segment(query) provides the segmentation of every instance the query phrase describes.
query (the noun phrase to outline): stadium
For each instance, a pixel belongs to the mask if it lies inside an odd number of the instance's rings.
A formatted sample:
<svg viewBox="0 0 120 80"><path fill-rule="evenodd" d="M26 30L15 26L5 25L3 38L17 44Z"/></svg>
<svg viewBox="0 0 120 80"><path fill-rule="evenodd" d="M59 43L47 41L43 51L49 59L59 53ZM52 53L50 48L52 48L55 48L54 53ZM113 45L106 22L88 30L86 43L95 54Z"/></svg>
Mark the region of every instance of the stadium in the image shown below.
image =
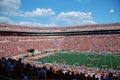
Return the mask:
<svg viewBox="0 0 120 80"><path fill-rule="evenodd" d="M10 78L17 79L21 78L23 71L26 71L23 73L33 79L59 79L68 80L66 79L73 80L73 79L80 80L102 80L102 78L107 77L113 77L114 80L119 80L120 78L120 27L120 23L113 23L111 24L100 24L88 25L80 26L58 27L26 27L14 25L0 24L0 58L1 56L0 69L1 75L5 75L0 77L5 78ZM23 64L27 66L27 67L21 69L21 67L16 66L16 71L13 67L13 73L9 71L5 71L2 66L3 65L3 61L7 63L11 61L13 65L16 62L18 62L18 65ZM47 70L47 74L41 75L40 74L38 78L38 75L34 73L41 70ZM17 75L18 72L21 75ZM13 77L13 75L15 76L17 77Z"/></svg>

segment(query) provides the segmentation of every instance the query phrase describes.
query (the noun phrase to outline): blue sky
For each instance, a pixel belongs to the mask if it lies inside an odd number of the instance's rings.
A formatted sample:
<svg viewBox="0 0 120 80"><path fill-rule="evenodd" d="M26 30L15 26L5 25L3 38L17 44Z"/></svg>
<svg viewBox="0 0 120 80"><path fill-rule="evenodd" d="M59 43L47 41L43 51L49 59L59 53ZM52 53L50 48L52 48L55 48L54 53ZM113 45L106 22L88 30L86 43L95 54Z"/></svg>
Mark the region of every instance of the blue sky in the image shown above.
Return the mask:
<svg viewBox="0 0 120 80"><path fill-rule="evenodd" d="M120 22L120 0L0 0L0 23L13 24L17 25L34 26L46 26L50 27L57 26L61 27L64 26L76 26L81 25L98 24L106 24Z"/></svg>

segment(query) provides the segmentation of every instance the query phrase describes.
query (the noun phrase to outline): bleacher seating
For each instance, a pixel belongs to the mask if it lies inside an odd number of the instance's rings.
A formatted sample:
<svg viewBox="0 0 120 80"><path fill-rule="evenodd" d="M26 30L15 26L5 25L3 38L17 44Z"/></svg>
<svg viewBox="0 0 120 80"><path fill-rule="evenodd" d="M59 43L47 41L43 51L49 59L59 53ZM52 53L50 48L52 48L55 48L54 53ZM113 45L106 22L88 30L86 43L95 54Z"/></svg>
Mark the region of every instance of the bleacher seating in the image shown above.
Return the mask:
<svg viewBox="0 0 120 80"><path fill-rule="evenodd" d="M72 51L70 50L77 52L75 51L80 52L86 52L84 51L89 52L94 52L109 53L119 53L120 51L120 40L119 42L120 38L120 35L118 34L115 34L111 35L91 35L77 36L70 36L66 37L66 38L61 45L63 47L61 48L67 51Z"/></svg>
<svg viewBox="0 0 120 80"><path fill-rule="evenodd" d="M10 31L29 32L61 32L78 31L82 31L101 30L105 30L110 29L108 30L116 29L120 29L120 23L116 24L112 24L98 25L94 25L80 26L72 27L54 28L56 27L50 28L46 27L48 28L39 27L41 28L35 27L23 27L15 25L10 25L0 24L0 34L4 34L6 36L0 36L0 79L4 80L15 79L21 79L25 80L30 79L36 80L34 79L57 79L68 80L66 79L72 80L76 79L75 80L79 79L84 80L108 80L106 79L113 80L120 80L119 70L118 72L106 69L107 70L103 69L93 68L92 69L88 68L74 67L72 65L72 67L64 65L60 65L54 64L50 65L46 64L34 64L31 60L30 62L26 60L26 62L22 63L20 59L18 61L14 59L7 58L8 57L17 56L15 55L24 55L29 56L25 54L29 52L26 51L30 49L35 49L39 51L59 50L71 51L78 52L88 52L103 53L107 53L120 54L120 34L109 34L89 35L74 35L64 36L15 36L17 35L12 36L6 33L2 33L2 31ZM39 74L43 71L47 72L43 75ZM97 74L96 72L100 72L99 71L104 73ZM119 75L114 75L113 73L117 74ZM43 54L43 56L46 55L48 54ZM20 57L19 56L16 58L18 59ZM6 58L2 58L5 57L7 57Z"/></svg>
<svg viewBox="0 0 120 80"><path fill-rule="evenodd" d="M56 49L56 50L60 48L59 46L58 46L63 39L63 37L59 36L54 37L42 36L37 37L39 36L26 36L28 37L24 36L2 36L4 37L0 37L0 56L12 56L20 54L25 54L27 50L32 49L36 49L40 51L42 51Z"/></svg>
<svg viewBox="0 0 120 80"><path fill-rule="evenodd" d="M115 74L114 70L113 72L109 70L105 70L101 73L96 72L101 70L97 69L90 69L78 67L70 67L70 66L68 67L64 65L59 65L53 64L55 65L43 64L32 64L24 62L23 61L22 59L18 59L18 60L10 58L7 59L3 57L1 58L0 59L0 79L3 80L21 80L19 79L24 80L39 80L43 79L45 80L49 79L62 80L120 80L119 72L115 76L114 72Z"/></svg>
<svg viewBox="0 0 120 80"><path fill-rule="evenodd" d="M7 36L0 36L0 56L10 56L19 54L23 54L26 53L27 50L32 48L40 51L56 49L57 50L64 50L68 51L83 52L90 52L107 53L115 53L119 54L120 52L120 35L118 34L108 34L102 35L104 34L94 35L84 35L60 36L9 36L8 32L7 34L3 33ZM43 27L23 27L15 25L10 25L0 24L0 30L14 31L15 30L23 32L25 31L29 32L30 31L35 32L33 31L44 32L52 32L50 31L57 32L61 32L78 31L82 31L97 30L116 29L120 29L120 24L118 23L114 24L113 24L95 25L80 26L72 27L62 27L64 28L50 27L45 28ZM1 33L2 35L2 32Z"/></svg>

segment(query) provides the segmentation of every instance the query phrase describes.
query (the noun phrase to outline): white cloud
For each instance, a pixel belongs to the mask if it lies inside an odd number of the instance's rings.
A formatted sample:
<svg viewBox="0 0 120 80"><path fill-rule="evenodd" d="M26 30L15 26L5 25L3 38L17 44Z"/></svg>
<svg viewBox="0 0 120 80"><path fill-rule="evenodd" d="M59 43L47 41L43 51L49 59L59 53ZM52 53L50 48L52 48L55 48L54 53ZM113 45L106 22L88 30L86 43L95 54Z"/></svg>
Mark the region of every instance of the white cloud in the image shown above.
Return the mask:
<svg viewBox="0 0 120 80"><path fill-rule="evenodd" d="M20 9L21 1L19 0L0 0L0 13L10 15L18 15L19 9Z"/></svg>
<svg viewBox="0 0 120 80"><path fill-rule="evenodd" d="M30 26L35 26L48 27L56 27L58 25L52 24L44 24L31 22L19 22L21 23L17 23L17 25Z"/></svg>
<svg viewBox="0 0 120 80"><path fill-rule="evenodd" d="M1 17L0 15L0 23L5 24L10 24L14 23L10 18L6 17Z"/></svg>
<svg viewBox="0 0 120 80"><path fill-rule="evenodd" d="M17 16L29 17L42 16L48 16L56 14L55 13L51 8L45 9L37 8L34 10L30 12L30 11L27 12L20 10L21 2L21 0L0 0L0 13L8 15Z"/></svg>
<svg viewBox="0 0 120 80"><path fill-rule="evenodd" d="M72 26L76 25L80 25L91 24L95 24L95 23L92 18L92 13L90 12L87 13L83 12L76 12L72 11L74 12L68 12L64 13L66 12L62 12L54 18L58 21L64 21L64 22L68 24L66 25L72 25Z"/></svg>
<svg viewBox="0 0 120 80"><path fill-rule="evenodd" d="M55 24L44 24L32 22L28 22L22 21L20 22L16 22L7 17L1 17L0 15L0 24L7 24L18 25L27 26L31 26L31 27L35 26L48 27L57 27L57 25Z"/></svg>
<svg viewBox="0 0 120 80"><path fill-rule="evenodd" d="M55 19L56 20L52 19L51 22L53 22L54 22L54 23L48 24L35 23L31 21L26 22L22 21L18 22L17 23L11 20L10 18L6 17L0 17L0 23L7 23L11 24L15 23L13 24L23 25L32 26L30 25L35 26L58 26L54 24L55 23L54 21L56 21L58 24L61 20L62 21L69 26L69 25L73 26L74 25L80 25L89 24L93 24L95 23L92 18L92 13L90 12L87 13L83 12L65 12L67 13L63 12L59 13L61 14L55 15L55 12L50 8L45 9L41 8L37 8L31 11L24 11L20 10L21 2L21 0L0 0L0 14L4 14L14 16L16 17L21 16L18 18L28 17L32 17L32 19L34 19L33 17L36 17L47 16L47 19L51 19L51 17L49 16L54 15ZM82 1L84 0L80 0L78 1ZM87 1L89 0L85 0ZM112 10L111 12L113 12Z"/></svg>
<svg viewBox="0 0 120 80"><path fill-rule="evenodd" d="M111 8L110 13L113 13L115 11L112 9Z"/></svg>
<svg viewBox="0 0 120 80"><path fill-rule="evenodd" d="M51 8L45 9L36 8L36 10L34 10L31 12L26 12L23 14L21 15L27 17L42 16L45 16L54 15L55 13Z"/></svg>

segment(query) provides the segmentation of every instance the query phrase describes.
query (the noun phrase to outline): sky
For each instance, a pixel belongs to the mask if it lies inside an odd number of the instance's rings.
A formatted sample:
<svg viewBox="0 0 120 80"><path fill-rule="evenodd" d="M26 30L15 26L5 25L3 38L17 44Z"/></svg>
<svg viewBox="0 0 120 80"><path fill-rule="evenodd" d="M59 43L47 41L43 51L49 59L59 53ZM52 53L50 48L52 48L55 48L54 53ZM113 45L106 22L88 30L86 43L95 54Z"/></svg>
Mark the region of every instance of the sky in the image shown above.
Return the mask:
<svg viewBox="0 0 120 80"><path fill-rule="evenodd" d="M83 25L100 24L105 24L116 23L120 22L120 0L0 0L0 23L7 24L20 25L27 26L31 26L54 27L61 27L76 26Z"/></svg>

